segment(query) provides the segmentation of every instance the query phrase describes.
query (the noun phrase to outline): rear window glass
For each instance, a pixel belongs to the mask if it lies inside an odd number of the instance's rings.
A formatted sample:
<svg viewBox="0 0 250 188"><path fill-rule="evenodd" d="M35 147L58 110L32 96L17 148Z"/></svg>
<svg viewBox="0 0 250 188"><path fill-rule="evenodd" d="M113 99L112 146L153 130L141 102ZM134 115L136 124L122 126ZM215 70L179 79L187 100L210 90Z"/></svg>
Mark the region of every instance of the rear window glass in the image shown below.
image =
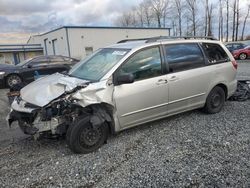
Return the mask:
<svg viewBox="0 0 250 188"><path fill-rule="evenodd" d="M229 59L228 55L227 54L222 47L218 44L207 43L203 43L202 45L204 49L206 55L208 59L208 61L210 64L219 63L227 62Z"/></svg>

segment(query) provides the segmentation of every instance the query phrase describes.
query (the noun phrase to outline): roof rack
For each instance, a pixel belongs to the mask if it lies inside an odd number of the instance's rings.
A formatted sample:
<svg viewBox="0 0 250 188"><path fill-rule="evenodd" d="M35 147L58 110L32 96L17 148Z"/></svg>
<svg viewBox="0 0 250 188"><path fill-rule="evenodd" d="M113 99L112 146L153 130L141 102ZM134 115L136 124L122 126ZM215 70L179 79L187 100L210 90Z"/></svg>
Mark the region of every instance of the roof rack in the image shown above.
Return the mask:
<svg viewBox="0 0 250 188"><path fill-rule="evenodd" d="M139 38L137 39L126 39L116 42L119 43L124 43L134 41L146 41L150 39L151 38Z"/></svg>
<svg viewBox="0 0 250 188"><path fill-rule="evenodd" d="M145 43L155 42L159 40L164 40L164 39L168 40L179 39L202 39L217 40L217 39L211 36L159 36L155 37L145 38L132 39L128 39L122 40L116 43L124 43L132 41L145 41Z"/></svg>

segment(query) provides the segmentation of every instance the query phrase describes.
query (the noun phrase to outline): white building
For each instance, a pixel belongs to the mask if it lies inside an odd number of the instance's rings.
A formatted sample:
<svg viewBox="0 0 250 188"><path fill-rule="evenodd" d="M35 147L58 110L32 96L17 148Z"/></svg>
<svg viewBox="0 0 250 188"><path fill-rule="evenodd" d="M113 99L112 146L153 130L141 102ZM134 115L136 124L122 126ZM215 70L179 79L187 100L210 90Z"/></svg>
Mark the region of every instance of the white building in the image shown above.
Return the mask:
<svg viewBox="0 0 250 188"><path fill-rule="evenodd" d="M0 64L17 64L25 60L36 56L43 55L43 49L40 44L0 44Z"/></svg>
<svg viewBox="0 0 250 188"><path fill-rule="evenodd" d="M128 39L143 38L159 36L170 36L170 28L145 28L123 27L92 27L70 26L64 26L57 29L47 32L43 34L31 36L27 43L30 44L41 44L44 50L44 55L63 55L71 57L80 59L90 54L99 48L107 46L116 43L121 40Z"/></svg>

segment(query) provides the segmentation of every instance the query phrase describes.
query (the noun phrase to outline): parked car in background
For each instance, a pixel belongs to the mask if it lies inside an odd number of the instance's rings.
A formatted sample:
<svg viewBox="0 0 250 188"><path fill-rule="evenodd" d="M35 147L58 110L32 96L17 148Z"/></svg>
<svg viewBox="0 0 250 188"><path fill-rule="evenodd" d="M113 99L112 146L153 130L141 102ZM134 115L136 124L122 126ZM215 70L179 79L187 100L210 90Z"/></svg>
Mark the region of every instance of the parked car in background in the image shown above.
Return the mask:
<svg viewBox="0 0 250 188"><path fill-rule="evenodd" d="M250 46L249 46L245 47L245 48L233 51L233 55L235 59L245 60L246 59L249 57L250 57Z"/></svg>
<svg viewBox="0 0 250 188"><path fill-rule="evenodd" d="M225 45L231 53L236 50L245 48L247 46L245 44L241 43L228 43Z"/></svg>
<svg viewBox="0 0 250 188"><path fill-rule="evenodd" d="M72 66L78 62L78 60L71 58L63 56L57 56L51 55L53 56L39 56L29 59L26 60L16 65L2 64L0 64L0 84L1 88L6 87L11 87L16 84L25 83L29 83L33 81L34 81L34 77L37 72L40 75L49 75L58 72L68 71Z"/></svg>

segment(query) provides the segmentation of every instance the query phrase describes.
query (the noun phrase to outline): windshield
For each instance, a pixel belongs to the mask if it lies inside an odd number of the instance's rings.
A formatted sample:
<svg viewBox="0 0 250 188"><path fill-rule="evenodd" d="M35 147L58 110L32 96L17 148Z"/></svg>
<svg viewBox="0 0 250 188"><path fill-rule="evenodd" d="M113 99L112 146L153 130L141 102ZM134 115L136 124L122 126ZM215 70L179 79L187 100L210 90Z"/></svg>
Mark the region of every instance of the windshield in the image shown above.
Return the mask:
<svg viewBox="0 0 250 188"><path fill-rule="evenodd" d="M71 76L86 80L97 81L101 79L113 66L127 54L129 50L128 49L124 49L104 48L105 49L101 49L89 58L85 59L72 68L69 74Z"/></svg>
<svg viewBox="0 0 250 188"><path fill-rule="evenodd" d="M23 66L24 65L32 59L33 58L28 58L30 59L27 59L23 61L16 65L17 66Z"/></svg>

